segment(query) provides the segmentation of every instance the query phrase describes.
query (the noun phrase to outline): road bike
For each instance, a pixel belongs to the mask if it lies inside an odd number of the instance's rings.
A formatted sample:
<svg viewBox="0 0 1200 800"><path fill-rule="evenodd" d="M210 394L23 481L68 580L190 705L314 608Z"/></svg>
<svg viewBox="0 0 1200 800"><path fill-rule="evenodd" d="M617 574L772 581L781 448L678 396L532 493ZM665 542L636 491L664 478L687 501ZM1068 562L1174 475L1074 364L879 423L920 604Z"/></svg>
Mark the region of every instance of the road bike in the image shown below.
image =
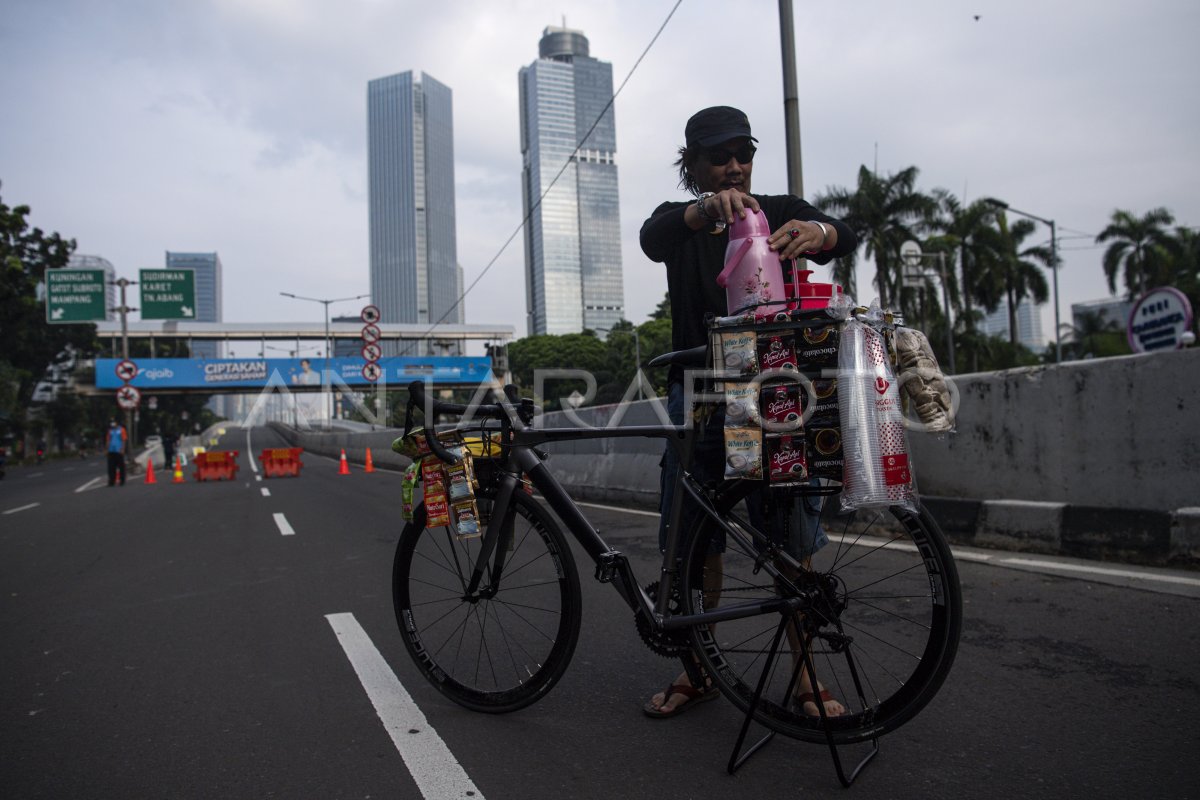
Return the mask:
<svg viewBox="0 0 1200 800"><path fill-rule="evenodd" d="M595 579L612 585L631 610L645 644L661 655L680 658L696 686L708 677L746 716L728 768L731 773L776 732L805 741L828 744L841 782L847 786L878 750L878 737L911 720L934 696L950 671L959 639L962 611L958 573L943 535L927 510L898 507L839 514L835 486L801 486L755 494L756 481L702 481L691 468L694 445L704 426L673 425L602 428L547 428L534 425L534 405L509 386L489 404L466 406L432 399L419 381L410 386L410 406L426 409L425 438L432 453L449 464L457 460L430 431L437 415L471 415L480 440L494 448L493 458L478 463L481 536L460 536L454 525L427 528L425 507L419 505L400 535L393 566L393 604L402 639L422 674L446 697L471 710L493 713L513 712L541 699L564 674L575 648L581 624L580 576L564 527L595 565ZM543 447L559 442L618 437L661 438L677 451L681 462L660 570L653 584L640 584L627 557L607 544L550 470ZM786 519L796 501L824 502L820 522L830 542L811 556L796 557L763 522L758 503L775 503ZM830 717L821 702L812 716L794 699L813 679L841 701L847 713ZM836 747L863 741L873 748L849 776L843 771ZM705 348L659 356L650 366L696 365ZM743 753L741 747L752 719L773 732ZM684 493L699 511L685 515Z"/></svg>

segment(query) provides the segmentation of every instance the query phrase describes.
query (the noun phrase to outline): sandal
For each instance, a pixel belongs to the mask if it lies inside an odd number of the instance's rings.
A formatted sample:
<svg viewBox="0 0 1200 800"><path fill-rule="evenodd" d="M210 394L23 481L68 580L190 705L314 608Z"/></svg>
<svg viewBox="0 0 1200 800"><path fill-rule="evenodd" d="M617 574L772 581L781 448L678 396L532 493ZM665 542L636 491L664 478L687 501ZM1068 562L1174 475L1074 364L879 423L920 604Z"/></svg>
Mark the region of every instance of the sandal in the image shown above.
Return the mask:
<svg viewBox="0 0 1200 800"><path fill-rule="evenodd" d="M822 689L819 694L819 698L811 692L806 692L796 696L794 700L795 707L798 712L807 716L820 716L819 709L817 714L808 714L803 710L805 703L813 702L815 706L819 702L822 707L827 701L834 701L835 699L827 689ZM841 714L836 715L826 712L826 716L832 717L841 716Z"/></svg>
<svg viewBox="0 0 1200 800"><path fill-rule="evenodd" d="M667 718L675 716L696 705L715 698L720 694L720 690L714 685L710 685L701 691L692 686L681 684L671 684L665 692L662 704L665 705L670 699L672 695L679 694L688 699L684 702L667 711L663 711L661 706L656 707L651 700L643 706L643 712L648 716L654 718Z"/></svg>

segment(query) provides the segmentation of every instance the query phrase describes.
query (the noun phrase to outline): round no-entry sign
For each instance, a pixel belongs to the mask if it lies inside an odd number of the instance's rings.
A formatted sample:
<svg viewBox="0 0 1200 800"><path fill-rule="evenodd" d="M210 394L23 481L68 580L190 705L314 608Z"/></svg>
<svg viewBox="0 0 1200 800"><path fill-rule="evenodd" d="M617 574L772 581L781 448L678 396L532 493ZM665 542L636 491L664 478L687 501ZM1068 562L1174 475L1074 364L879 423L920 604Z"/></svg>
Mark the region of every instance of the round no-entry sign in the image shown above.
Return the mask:
<svg viewBox="0 0 1200 800"><path fill-rule="evenodd" d="M378 380L381 375L382 371L378 364L373 362L368 362L362 369L362 374L365 379L370 382L374 382Z"/></svg>
<svg viewBox="0 0 1200 800"><path fill-rule="evenodd" d="M374 362L379 360L381 356L381 347L376 343L372 342L364 345L361 351L362 357L369 362Z"/></svg>
<svg viewBox="0 0 1200 800"><path fill-rule="evenodd" d="M133 380L138 373L138 367L133 361L126 359L117 363L115 370L116 374L120 380L127 382Z"/></svg>
<svg viewBox="0 0 1200 800"><path fill-rule="evenodd" d="M141 395L139 390L135 387L127 385L121 387L117 390L116 397L118 405L125 410L133 410L137 408L140 402Z"/></svg>
<svg viewBox="0 0 1200 800"><path fill-rule="evenodd" d="M378 307L374 305L366 305L361 312L361 318L364 323L371 324L379 323L381 313Z"/></svg>
<svg viewBox="0 0 1200 800"><path fill-rule="evenodd" d="M368 324L363 327L361 334L362 339L368 343L377 342L381 337L381 330L376 324Z"/></svg>

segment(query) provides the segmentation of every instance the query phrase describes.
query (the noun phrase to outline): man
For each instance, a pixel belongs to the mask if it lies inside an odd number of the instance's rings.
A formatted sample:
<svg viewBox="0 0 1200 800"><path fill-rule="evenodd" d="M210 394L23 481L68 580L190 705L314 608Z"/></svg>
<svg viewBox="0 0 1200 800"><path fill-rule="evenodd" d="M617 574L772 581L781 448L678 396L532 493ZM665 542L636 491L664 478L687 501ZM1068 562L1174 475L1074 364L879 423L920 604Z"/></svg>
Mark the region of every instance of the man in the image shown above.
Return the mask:
<svg viewBox="0 0 1200 800"><path fill-rule="evenodd" d="M109 428L106 435L108 480L108 486L114 486L119 475L120 486L124 486L126 479L126 468L125 459L127 444L127 436L125 428L118 423L116 419L111 419Z"/></svg>
<svg viewBox="0 0 1200 800"><path fill-rule="evenodd" d="M845 223L827 216L795 195L751 195L751 179L756 149L747 116L736 108L720 106L703 109L689 119L685 128L685 145L678 150L679 184L696 198L686 202L665 202L657 208L641 228L641 246L647 257L666 266L672 318L672 349L688 349L707 344L706 314L726 315L726 292L715 281L722 270L728 238L725 226L750 212L762 210L773 232L767 242L783 261L806 257L820 265L855 251L858 239ZM648 716L670 717L716 694L715 688L694 688L685 670L664 692L657 693L643 709ZM719 430L697 441L694 467L698 475L718 476L723 454ZM660 549L664 549L678 460L668 446L662 463ZM668 411L674 424L684 423L684 368L674 365L668 374ZM814 516L808 530L810 552L824 544ZM828 714L840 715L845 709L834 699L823 700ZM804 713L817 714L816 704L810 701L802 703ZM685 506L684 518L696 511ZM714 567L719 570L720 556L716 554Z"/></svg>

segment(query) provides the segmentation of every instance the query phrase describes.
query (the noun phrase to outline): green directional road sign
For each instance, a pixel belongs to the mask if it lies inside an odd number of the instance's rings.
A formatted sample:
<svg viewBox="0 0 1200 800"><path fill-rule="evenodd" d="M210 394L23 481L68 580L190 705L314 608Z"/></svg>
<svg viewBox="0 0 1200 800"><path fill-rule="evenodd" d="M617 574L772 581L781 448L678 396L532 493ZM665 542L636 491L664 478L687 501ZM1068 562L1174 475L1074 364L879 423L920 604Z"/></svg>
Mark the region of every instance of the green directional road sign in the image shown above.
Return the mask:
<svg viewBox="0 0 1200 800"><path fill-rule="evenodd" d="M141 269L139 283L141 291L141 319L146 320L196 319L195 286L194 269Z"/></svg>
<svg viewBox="0 0 1200 800"><path fill-rule="evenodd" d="M102 320L106 319L106 295L105 272L100 269L49 269L45 271L46 301L46 320L51 323L75 323Z"/></svg>

